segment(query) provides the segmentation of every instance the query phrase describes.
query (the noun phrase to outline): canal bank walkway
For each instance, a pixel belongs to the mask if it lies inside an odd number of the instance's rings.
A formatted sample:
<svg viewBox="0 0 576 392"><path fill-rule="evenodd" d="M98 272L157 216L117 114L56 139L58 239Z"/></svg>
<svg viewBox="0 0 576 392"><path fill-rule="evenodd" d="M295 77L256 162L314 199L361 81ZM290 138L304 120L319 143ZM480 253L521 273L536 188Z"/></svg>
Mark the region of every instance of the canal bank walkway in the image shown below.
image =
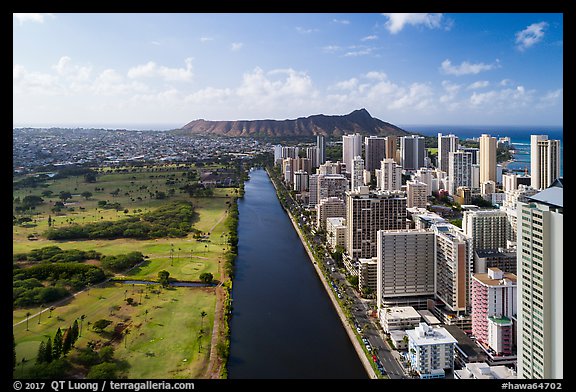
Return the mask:
<svg viewBox="0 0 576 392"><path fill-rule="evenodd" d="M330 298L335 309L356 351L358 356L370 378L377 379L378 377L367 357L350 324L348 321L326 279L316 262L314 257L304 237L291 212L285 209L291 221L293 226L299 237L323 285ZM278 190L275 183L272 179L270 173L266 170L273 185L278 193Z"/></svg>

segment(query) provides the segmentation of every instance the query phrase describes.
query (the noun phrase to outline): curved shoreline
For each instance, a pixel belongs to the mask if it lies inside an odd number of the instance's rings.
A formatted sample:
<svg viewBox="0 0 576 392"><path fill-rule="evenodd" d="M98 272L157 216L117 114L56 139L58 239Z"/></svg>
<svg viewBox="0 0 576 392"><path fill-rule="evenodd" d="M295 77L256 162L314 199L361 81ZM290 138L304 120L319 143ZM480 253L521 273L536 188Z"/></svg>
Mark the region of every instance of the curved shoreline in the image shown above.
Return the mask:
<svg viewBox="0 0 576 392"><path fill-rule="evenodd" d="M363 350L350 325L327 281L325 277L315 261L314 257L309 248L291 212L284 208L288 215L292 224L300 239L302 244L306 250L310 260L326 291L335 309L346 332L356 351L358 356L362 363L369 377L373 379L379 379L375 372ZM276 191L278 191L276 185L267 169L266 170L268 176Z"/></svg>

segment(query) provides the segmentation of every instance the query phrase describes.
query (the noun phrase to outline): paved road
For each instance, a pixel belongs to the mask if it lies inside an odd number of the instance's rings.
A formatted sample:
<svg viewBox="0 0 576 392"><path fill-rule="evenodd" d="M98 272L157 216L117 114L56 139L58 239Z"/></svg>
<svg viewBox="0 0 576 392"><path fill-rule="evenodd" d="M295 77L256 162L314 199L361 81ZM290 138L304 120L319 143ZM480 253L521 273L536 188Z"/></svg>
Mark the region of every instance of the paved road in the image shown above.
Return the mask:
<svg viewBox="0 0 576 392"><path fill-rule="evenodd" d="M333 283L338 288L337 293L342 301L349 301L355 321L355 325L360 329L361 336L366 338L371 348L376 348L375 354L384 369L384 374L393 379L409 378L396 358L400 355L390 348L383 334L378 328L379 320L368 316L368 312L375 304L375 300L367 300L360 297L347 281L345 275L338 269L334 260L328 256L323 261L330 272L327 277L331 285ZM288 207L297 219L299 227L304 231L310 233L310 228L316 222L308 222L302 213L303 210L288 192L289 197L286 199ZM313 245L317 245L326 246L320 240L318 236L314 234L312 241Z"/></svg>
<svg viewBox="0 0 576 392"><path fill-rule="evenodd" d="M394 379L406 378L403 369L395 357L395 354L388 344L383 334L378 328L379 321L372 317L368 316L375 301L360 298L355 290L346 282L345 277L337 268L336 271L331 273L334 280L340 282L339 285L344 285L347 298L350 298L352 302L352 311L357 325L362 332L361 336L366 337L372 349L376 349L376 355L385 371L385 374ZM333 266L334 264L333 260L327 259Z"/></svg>

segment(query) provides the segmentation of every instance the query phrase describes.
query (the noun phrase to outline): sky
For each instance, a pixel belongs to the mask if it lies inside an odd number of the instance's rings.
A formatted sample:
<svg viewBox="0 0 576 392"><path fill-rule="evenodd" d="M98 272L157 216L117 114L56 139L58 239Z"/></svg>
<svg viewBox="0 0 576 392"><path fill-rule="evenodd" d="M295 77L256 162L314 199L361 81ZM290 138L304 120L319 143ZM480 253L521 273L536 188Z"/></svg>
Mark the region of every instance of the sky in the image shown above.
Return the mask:
<svg viewBox="0 0 576 392"><path fill-rule="evenodd" d="M299 13L208 14L204 13L107 13L14 14L13 19L13 127L127 126L136 129L179 127L195 119L215 120L290 119L318 114L342 115L363 107L374 117L396 125L563 125L563 15L559 13L463 13L459 14Z"/></svg>

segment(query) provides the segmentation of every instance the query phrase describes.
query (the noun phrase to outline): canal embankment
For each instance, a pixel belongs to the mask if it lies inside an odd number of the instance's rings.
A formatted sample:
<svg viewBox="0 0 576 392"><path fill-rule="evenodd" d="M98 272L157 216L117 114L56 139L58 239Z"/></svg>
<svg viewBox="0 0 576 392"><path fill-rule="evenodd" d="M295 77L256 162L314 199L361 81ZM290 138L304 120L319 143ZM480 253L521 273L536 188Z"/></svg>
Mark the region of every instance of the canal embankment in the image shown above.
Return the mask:
<svg viewBox="0 0 576 392"><path fill-rule="evenodd" d="M374 379L378 378L360 343L357 338L354 331L331 288L326 278L318 265L307 241L302 233L300 228L297 223L295 218L289 210L285 208L291 222L303 245L315 270L323 285L339 317L341 322L363 365L369 377ZM271 174L266 170L271 182L278 193L278 187L273 180Z"/></svg>

